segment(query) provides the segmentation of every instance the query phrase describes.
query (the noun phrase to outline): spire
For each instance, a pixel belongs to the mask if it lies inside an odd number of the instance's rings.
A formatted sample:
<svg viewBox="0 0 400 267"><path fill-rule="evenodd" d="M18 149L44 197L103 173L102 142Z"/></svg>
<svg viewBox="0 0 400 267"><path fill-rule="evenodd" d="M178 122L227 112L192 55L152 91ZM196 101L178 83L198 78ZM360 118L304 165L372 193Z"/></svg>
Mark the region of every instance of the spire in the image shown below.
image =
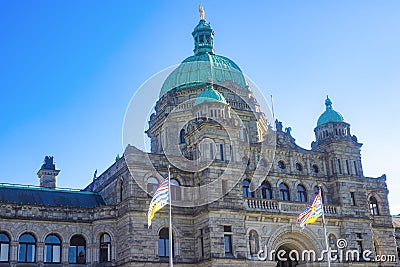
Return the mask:
<svg viewBox="0 0 400 267"><path fill-rule="evenodd" d="M209 23L205 20L204 15L204 9L202 5L200 4L199 6L200 20L198 24L192 33L192 35L194 39L194 44L195 46L193 52L194 50L195 55L203 54L207 53L212 54L214 54L214 48L213 44L214 32Z"/></svg>
<svg viewBox="0 0 400 267"><path fill-rule="evenodd" d="M332 102L328 96L327 94L327 97L325 101L326 109L327 110L332 110Z"/></svg>

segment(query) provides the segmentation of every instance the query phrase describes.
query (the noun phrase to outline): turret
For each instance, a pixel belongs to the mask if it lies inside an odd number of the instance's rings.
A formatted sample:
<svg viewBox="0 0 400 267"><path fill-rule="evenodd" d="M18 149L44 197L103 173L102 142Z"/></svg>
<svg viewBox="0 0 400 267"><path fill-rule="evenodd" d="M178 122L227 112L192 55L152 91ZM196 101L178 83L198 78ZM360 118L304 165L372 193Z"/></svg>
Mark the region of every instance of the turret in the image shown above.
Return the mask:
<svg viewBox="0 0 400 267"><path fill-rule="evenodd" d="M350 134L350 124L346 122L341 114L333 109L332 102L328 96L325 101L326 110L322 113L318 119L316 128L314 129L316 141L311 144L313 150L322 151L328 153L329 156L327 157L325 162L328 175L340 175L363 176L361 162L360 149L362 144L358 142L356 136Z"/></svg>

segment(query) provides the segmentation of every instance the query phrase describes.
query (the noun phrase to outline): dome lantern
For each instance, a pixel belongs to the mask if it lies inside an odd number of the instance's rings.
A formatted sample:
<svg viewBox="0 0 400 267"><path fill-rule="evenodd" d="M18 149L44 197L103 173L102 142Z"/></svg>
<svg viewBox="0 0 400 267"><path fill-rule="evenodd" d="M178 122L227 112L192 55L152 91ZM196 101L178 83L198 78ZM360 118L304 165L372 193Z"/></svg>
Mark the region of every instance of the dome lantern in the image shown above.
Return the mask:
<svg viewBox="0 0 400 267"><path fill-rule="evenodd" d="M201 4L199 5L200 19L200 20L198 24L192 33L192 35L194 39L194 49L193 51L195 55L199 55L205 53L214 54L214 46L213 41L214 35L214 31L211 27L209 23L204 19L204 10Z"/></svg>

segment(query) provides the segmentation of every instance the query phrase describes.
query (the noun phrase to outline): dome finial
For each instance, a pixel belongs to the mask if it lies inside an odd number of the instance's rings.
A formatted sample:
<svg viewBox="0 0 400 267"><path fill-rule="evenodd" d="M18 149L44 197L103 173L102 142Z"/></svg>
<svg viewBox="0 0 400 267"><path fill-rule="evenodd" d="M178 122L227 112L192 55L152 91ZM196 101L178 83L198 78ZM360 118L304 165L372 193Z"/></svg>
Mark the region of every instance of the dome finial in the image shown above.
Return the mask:
<svg viewBox="0 0 400 267"><path fill-rule="evenodd" d="M332 102L327 94L327 97L325 101L326 109L329 110L327 109L332 109Z"/></svg>
<svg viewBox="0 0 400 267"><path fill-rule="evenodd" d="M204 9L201 3L200 2L199 7L200 19L203 20L204 20L205 14Z"/></svg>

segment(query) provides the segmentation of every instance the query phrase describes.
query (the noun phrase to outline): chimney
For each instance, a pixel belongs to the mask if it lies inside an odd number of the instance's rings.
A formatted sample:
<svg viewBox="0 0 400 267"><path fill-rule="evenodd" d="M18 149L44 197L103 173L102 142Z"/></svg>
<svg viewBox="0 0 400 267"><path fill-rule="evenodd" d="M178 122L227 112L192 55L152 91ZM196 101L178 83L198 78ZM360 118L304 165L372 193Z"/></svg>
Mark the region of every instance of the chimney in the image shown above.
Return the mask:
<svg viewBox="0 0 400 267"><path fill-rule="evenodd" d="M39 171L38 170L37 174L40 179L40 187L55 189L56 185L56 178L61 170L56 170L54 162L54 157L52 156L45 156L43 164Z"/></svg>

